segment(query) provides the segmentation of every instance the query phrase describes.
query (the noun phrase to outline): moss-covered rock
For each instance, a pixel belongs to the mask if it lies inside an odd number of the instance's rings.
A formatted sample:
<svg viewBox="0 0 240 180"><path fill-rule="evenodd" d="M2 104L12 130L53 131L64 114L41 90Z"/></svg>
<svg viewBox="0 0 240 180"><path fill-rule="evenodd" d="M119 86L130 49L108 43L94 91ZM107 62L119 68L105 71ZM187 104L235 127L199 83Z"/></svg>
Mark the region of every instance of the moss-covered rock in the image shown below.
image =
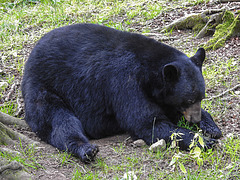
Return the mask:
<svg viewBox="0 0 240 180"><path fill-rule="evenodd" d="M184 21L180 21L175 27L175 28L180 29L193 29L197 30L201 28L202 27L204 27L206 23L201 15L202 14L193 14L195 15L191 15L187 17L186 18Z"/></svg>
<svg viewBox="0 0 240 180"><path fill-rule="evenodd" d="M193 14L186 16L179 19L169 24L168 26L164 27L162 31L165 32L163 31L167 32L170 31L174 29L193 29L195 31L199 31L204 27L208 20L206 16L205 17L200 14Z"/></svg>
<svg viewBox="0 0 240 180"><path fill-rule="evenodd" d="M214 10L207 10L199 14L192 14L181 18L171 23L163 28L161 32L166 32L170 31L174 29L192 29L196 35L196 38L201 38L207 35L213 35L213 38L209 40L206 44L202 45L206 50L214 49L212 50L214 50L220 47L224 46L226 40L233 36L240 36L240 16L239 14L236 18L232 12L225 9L216 9Z"/></svg>
<svg viewBox="0 0 240 180"><path fill-rule="evenodd" d="M213 49L214 50L218 49L220 47L224 46L226 40L233 36L239 36L240 34L240 22L239 15L235 18L233 13L229 11L225 11L223 18L223 22L217 26L214 34L212 39L207 42L203 47L207 50Z"/></svg>

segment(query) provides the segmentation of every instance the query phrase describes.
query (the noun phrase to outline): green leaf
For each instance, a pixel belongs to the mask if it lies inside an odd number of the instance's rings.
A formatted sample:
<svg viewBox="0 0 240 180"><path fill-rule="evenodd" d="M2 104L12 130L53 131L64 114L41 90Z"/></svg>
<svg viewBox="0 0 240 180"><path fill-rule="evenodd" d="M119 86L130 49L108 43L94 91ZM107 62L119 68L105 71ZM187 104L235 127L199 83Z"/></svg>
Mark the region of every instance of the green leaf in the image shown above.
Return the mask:
<svg viewBox="0 0 240 180"><path fill-rule="evenodd" d="M199 158L201 154L201 149L199 147L195 147L193 152L194 154L193 158L194 157L195 158Z"/></svg>
<svg viewBox="0 0 240 180"><path fill-rule="evenodd" d="M183 173L187 173L187 172L184 166L180 161L179 163L179 167Z"/></svg>
<svg viewBox="0 0 240 180"><path fill-rule="evenodd" d="M204 148L204 144L205 145L202 137L200 135L199 137L199 141L200 145Z"/></svg>
<svg viewBox="0 0 240 180"><path fill-rule="evenodd" d="M197 139L195 138L199 137L199 134L197 133L196 132L193 139Z"/></svg>
<svg viewBox="0 0 240 180"><path fill-rule="evenodd" d="M176 145L176 141L172 141L171 146L171 148L175 148L177 144Z"/></svg>
<svg viewBox="0 0 240 180"><path fill-rule="evenodd" d="M190 150L194 145L194 138L191 142L191 144L189 146Z"/></svg>
<svg viewBox="0 0 240 180"><path fill-rule="evenodd" d="M202 158L198 158L197 160L197 164L200 166L203 165L203 159Z"/></svg>
<svg viewBox="0 0 240 180"><path fill-rule="evenodd" d="M175 164L176 160L177 159L173 158L172 159L169 165L170 166L171 166Z"/></svg>

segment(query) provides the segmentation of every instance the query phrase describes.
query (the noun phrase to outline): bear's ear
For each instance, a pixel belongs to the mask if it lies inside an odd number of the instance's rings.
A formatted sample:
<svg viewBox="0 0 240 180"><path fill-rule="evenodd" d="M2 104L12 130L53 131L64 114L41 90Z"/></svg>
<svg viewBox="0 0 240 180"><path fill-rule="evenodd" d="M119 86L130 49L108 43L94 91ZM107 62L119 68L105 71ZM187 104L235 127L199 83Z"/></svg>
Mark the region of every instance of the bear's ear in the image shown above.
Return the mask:
<svg viewBox="0 0 240 180"><path fill-rule="evenodd" d="M204 48L199 48L195 55L190 58L194 64L197 64L195 65L201 68L204 60L205 58L205 52Z"/></svg>
<svg viewBox="0 0 240 180"><path fill-rule="evenodd" d="M168 81L169 82L173 82L177 81L179 76L179 72L178 67L172 64L168 64L164 66L163 71L163 76L164 80Z"/></svg>

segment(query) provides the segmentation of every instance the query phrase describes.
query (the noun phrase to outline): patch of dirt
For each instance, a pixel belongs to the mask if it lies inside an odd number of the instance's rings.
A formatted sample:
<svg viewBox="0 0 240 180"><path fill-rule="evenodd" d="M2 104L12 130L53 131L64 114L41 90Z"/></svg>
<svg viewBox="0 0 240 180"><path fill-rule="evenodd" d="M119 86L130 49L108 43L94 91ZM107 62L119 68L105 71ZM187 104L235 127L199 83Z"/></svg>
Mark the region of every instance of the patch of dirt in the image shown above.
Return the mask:
<svg viewBox="0 0 240 180"><path fill-rule="evenodd" d="M59 155L59 151L53 147L41 141L39 139L30 129L19 129L15 127L11 127L35 140L40 141L40 145L38 146L36 154L39 158L38 163L46 168L44 169L40 168L36 170L29 168L30 173L34 174L34 179L41 179L45 180L52 179L71 179L75 168L79 168L82 172L86 172L90 169L93 171L99 168L98 166L90 165L86 165L80 162L79 158L72 157L66 162L62 163L62 159ZM151 171L151 158L144 158L147 150L147 148L136 148L131 145L131 138L127 135L120 135L98 140L91 140L91 142L98 145L100 150L97 156L100 160L104 160L105 164L111 164L117 166L121 166L124 162L122 156L131 154L135 154L139 155L141 164L139 165L146 167L146 177ZM224 136L230 133L232 133L240 135L240 108L239 104L240 100L240 87L232 92L224 94L221 98L224 105L217 103L212 104L213 107L212 112L216 111L221 113L215 114L214 119L222 131ZM169 12L163 13L156 18L147 22L146 21L147 27L156 35L151 35L152 38L158 38L163 35L159 33L159 28L187 14L194 13L198 13L204 10L211 9L219 9L225 6L229 8L236 7L240 8L240 3L232 2L231 3L219 4L210 3L193 6L189 6L185 8L174 8ZM214 65L216 57L221 59L222 61L226 61L233 58L239 69L223 79L230 84L229 87L233 87L239 83L240 70L240 59L239 55L240 49L240 38L235 37L228 40L225 46L215 51L211 51L207 52L207 59L204 65ZM184 31L173 31L171 35L169 35L169 40L164 42L165 43L185 52L192 52L203 43L208 41L210 37L206 37L201 39L194 39L191 31L186 30ZM18 116L23 118L23 101L19 92L21 79L20 73L0 64L0 69L5 70L0 75L11 73L15 75L15 86L7 88L0 100L0 104L3 104L6 100L11 101L15 100L18 104ZM229 89L223 83L219 84L215 87L208 87L208 82L211 80L206 80L206 92L209 97L215 96ZM159 159L159 162L153 161L159 165L159 171L164 168L165 170L170 167L166 162ZM26 45L21 52L26 58L33 46L33 45ZM116 176L110 172L108 177L104 177L108 180ZM144 26L139 24L132 27L134 29L140 29ZM171 1L165 5L171 7ZM77 166L73 163L70 162L77 162ZM123 175L120 173L119 177Z"/></svg>

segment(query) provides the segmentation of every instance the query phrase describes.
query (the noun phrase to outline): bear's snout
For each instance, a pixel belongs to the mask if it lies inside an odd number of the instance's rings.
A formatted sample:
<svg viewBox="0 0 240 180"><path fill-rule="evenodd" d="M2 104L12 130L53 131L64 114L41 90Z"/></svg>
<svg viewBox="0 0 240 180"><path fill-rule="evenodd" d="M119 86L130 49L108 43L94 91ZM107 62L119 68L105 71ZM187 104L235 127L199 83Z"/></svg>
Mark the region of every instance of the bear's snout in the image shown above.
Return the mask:
<svg viewBox="0 0 240 180"><path fill-rule="evenodd" d="M182 112L186 120L193 123L197 123L201 121L201 102L196 102L198 103L195 103L188 108L183 112Z"/></svg>

